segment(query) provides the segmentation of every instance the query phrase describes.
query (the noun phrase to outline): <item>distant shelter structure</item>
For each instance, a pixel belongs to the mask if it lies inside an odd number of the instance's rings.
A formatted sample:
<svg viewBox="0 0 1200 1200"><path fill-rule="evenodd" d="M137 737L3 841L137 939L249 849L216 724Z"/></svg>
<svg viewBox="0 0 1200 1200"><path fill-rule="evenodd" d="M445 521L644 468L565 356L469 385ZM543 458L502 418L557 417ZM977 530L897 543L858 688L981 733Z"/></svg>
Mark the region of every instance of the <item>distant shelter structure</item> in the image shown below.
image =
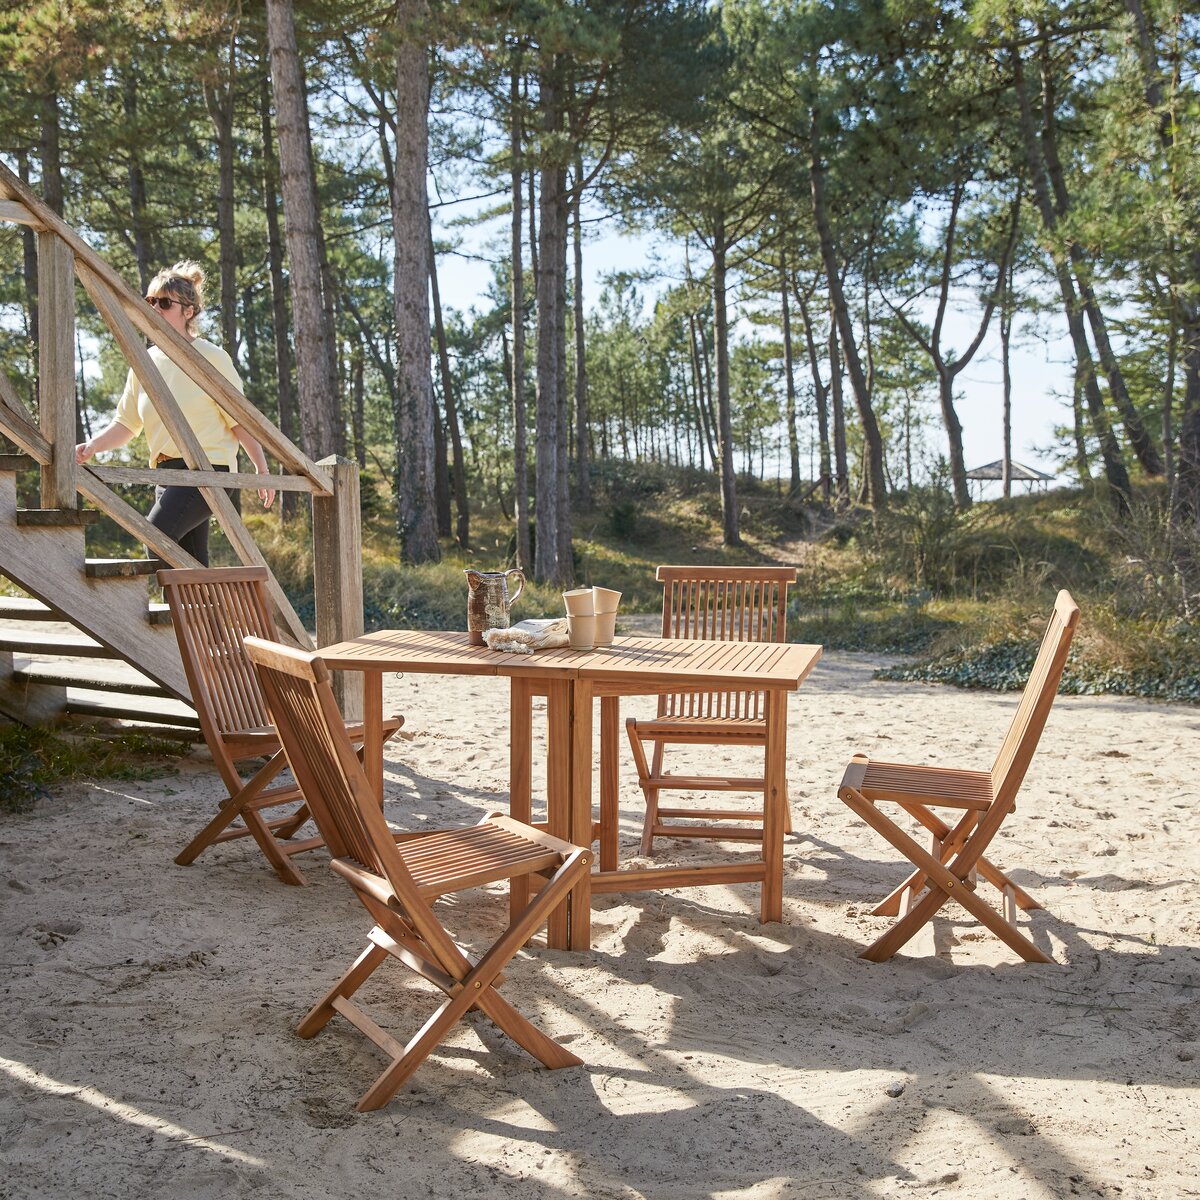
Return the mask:
<svg viewBox="0 0 1200 1200"><path fill-rule="evenodd" d="M1008 477L1010 482L1024 483L1029 491L1036 489L1045 491L1055 476L1010 459L1008 463ZM978 495L982 495L982 483L994 481L1004 482L1004 460L1002 459L967 471L966 476L969 481L980 485L976 490Z"/></svg>

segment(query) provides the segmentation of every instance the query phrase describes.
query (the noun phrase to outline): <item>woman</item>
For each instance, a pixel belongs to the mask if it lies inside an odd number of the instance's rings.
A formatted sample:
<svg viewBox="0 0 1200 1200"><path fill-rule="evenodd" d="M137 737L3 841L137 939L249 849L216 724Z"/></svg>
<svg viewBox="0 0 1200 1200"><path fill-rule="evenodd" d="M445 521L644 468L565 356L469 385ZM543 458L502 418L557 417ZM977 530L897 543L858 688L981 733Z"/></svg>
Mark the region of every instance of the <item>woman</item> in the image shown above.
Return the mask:
<svg viewBox="0 0 1200 1200"><path fill-rule="evenodd" d="M238 444L244 448L259 474L270 473L260 443L217 404L155 345L148 352L215 470L237 471ZM243 387L228 352L197 335L197 322L203 310L204 272L196 262L184 261L159 272L148 288L147 302L240 392ZM150 400L130 370L112 422L94 438L76 446L76 462L82 464L96 454L125 445L144 429L152 466L159 468L188 469ZM173 485L156 487L156 503L147 517L154 526L170 536L203 565L208 565L209 508L199 488ZM258 491L265 508L272 506L275 489L262 488Z"/></svg>

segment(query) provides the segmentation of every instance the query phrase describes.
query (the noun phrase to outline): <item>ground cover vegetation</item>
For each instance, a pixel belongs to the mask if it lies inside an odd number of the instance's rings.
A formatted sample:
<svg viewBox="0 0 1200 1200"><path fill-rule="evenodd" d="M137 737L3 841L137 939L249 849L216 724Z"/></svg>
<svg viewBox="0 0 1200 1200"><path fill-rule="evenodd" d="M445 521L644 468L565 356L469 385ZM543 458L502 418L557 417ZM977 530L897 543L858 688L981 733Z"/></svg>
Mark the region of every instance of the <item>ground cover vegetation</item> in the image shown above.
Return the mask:
<svg viewBox="0 0 1200 1200"><path fill-rule="evenodd" d="M314 458L342 452L362 469L368 621L458 624L463 564L518 562L534 580L529 603L551 612L559 586L596 577L625 590L631 607L653 607L652 567L666 558L799 561L793 634L825 643L929 656L909 676L1002 686L1018 676L1055 586L1070 585L1089 608L1068 687L1190 698L1200 584L1200 165L1196 131L1200 17L1178 0L895 2L549 0L373 3L318 0L141 4L62 0L6 7L0 19L0 154L134 283L183 256L213 264L211 335L232 353L250 398ZM1076 367L1057 448L1071 490L973 505L962 452L961 380L992 327L998 329L1005 381L998 413L1007 463L1013 339L1041 335ZM37 409L36 243L31 231L0 223L0 365L19 397ZM127 368L81 294L78 391L81 435L109 416ZM312 574L302 508L291 495L270 515L244 497L258 541L301 606ZM585 307L583 277L594 232L614 225L665 247L638 272L611 272L596 303ZM488 282L483 299L463 311L440 303L439 270L464 255ZM948 318L968 315L973 336L950 345ZM98 548L119 539L103 522L89 534Z"/></svg>

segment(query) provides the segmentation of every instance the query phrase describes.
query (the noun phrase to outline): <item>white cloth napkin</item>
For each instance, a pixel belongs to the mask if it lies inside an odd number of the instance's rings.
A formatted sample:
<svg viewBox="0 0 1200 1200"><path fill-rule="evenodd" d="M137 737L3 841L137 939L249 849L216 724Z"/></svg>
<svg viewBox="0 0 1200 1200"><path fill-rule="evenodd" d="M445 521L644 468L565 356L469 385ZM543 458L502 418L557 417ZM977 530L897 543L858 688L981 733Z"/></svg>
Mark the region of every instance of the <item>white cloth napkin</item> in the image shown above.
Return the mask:
<svg viewBox="0 0 1200 1200"><path fill-rule="evenodd" d="M530 654L539 649L563 647L569 645L567 622L565 617L554 619L526 619L504 630L499 628L484 630L483 637L488 647L496 651L523 654Z"/></svg>

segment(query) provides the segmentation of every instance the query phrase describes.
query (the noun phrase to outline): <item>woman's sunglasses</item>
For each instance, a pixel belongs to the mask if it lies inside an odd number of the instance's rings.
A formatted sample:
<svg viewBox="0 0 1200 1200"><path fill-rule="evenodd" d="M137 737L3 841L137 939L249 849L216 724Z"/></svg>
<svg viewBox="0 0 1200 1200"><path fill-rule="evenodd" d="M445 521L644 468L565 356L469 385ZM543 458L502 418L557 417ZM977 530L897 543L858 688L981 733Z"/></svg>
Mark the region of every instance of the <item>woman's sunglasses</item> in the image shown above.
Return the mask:
<svg viewBox="0 0 1200 1200"><path fill-rule="evenodd" d="M163 311L169 311L173 305L178 304L181 309L188 307L183 301L172 298L168 296L159 296L155 297L145 297L146 301L150 306L157 307Z"/></svg>

